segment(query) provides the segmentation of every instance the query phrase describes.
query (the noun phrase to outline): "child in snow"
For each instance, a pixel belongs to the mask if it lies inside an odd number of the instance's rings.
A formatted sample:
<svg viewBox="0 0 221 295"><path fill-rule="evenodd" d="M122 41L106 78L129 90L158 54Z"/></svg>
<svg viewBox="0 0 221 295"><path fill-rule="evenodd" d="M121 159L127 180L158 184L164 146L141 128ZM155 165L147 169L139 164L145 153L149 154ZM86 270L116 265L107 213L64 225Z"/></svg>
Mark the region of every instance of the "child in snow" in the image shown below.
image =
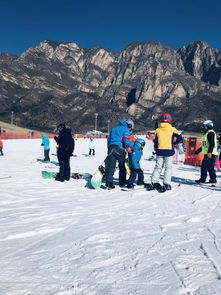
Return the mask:
<svg viewBox="0 0 221 295"><path fill-rule="evenodd" d="M155 131L154 138L154 142L156 154L156 163L151 179L151 184L148 188L149 191L155 189L164 191L171 189L171 182L172 166L173 156L175 153L174 148L174 144L178 144L182 142L182 136L176 128L172 126L172 116L168 113L164 113L161 117L161 122L159 126ZM164 173L163 186L159 185L159 180L161 172L164 166L165 170ZM174 139L176 139L175 141L174 143Z"/></svg>
<svg viewBox="0 0 221 295"><path fill-rule="evenodd" d="M92 137L90 137L89 144L89 155L93 155L94 157L95 153L95 149L94 142Z"/></svg>
<svg viewBox="0 0 221 295"><path fill-rule="evenodd" d="M144 185L144 177L143 172L140 166L140 161L142 156L142 152L145 145L145 141L143 139L139 138L135 141L132 151L132 152L130 156L130 165L131 173L129 178L127 182L127 188L130 189L134 187L134 181L136 180L137 174L138 176L137 185Z"/></svg>
<svg viewBox="0 0 221 295"><path fill-rule="evenodd" d="M1 156L5 155L3 153L3 142L4 141L0 140L0 156Z"/></svg>
<svg viewBox="0 0 221 295"><path fill-rule="evenodd" d="M49 153L50 151L50 142L46 134L42 134L42 142L41 146L44 146L44 161L50 161Z"/></svg>

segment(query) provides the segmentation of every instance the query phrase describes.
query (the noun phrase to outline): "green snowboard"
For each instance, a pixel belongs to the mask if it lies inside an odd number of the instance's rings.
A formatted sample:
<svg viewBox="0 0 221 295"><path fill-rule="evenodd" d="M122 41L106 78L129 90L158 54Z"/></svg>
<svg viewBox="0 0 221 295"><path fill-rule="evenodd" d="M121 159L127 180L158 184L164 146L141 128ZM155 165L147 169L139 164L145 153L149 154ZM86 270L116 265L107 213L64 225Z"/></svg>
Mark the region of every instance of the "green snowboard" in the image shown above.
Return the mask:
<svg viewBox="0 0 221 295"><path fill-rule="evenodd" d="M102 180L105 174L105 170L103 166L101 164L98 168L98 169L92 177L90 182L92 187L95 189L96 189L100 188L102 184Z"/></svg>
<svg viewBox="0 0 221 295"><path fill-rule="evenodd" d="M41 171L42 175L42 177L46 179L55 178L56 177L58 172L53 172L45 171Z"/></svg>

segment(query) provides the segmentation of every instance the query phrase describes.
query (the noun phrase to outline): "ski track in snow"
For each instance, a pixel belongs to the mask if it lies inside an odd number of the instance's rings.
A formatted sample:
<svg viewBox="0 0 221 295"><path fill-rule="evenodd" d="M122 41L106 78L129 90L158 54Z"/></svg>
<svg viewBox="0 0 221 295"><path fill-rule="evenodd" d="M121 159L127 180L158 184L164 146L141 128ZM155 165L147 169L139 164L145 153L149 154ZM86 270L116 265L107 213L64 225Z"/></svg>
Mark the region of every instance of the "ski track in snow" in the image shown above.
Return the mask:
<svg viewBox="0 0 221 295"><path fill-rule="evenodd" d="M54 142L51 140L51 163L43 163L37 159L42 159L41 140L5 140L4 152L5 156L0 158L0 189L1 193L0 206L0 268L0 295L159 295L221 295L221 222L220 207L221 189L191 185L191 180L199 178L199 168L174 164L172 190L161 194L155 191L148 192L144 189L124 192L116 185L116 189L110 191L90 189L84 179L60 183L50 179L41 179L41 171L58 171ZM75 157L71 158L72 172L87 173L93 174L106 156L106 140L101 139L95 140L96 148L96 157L85 157L88 152L88 139L77 139L76 144ZM152 151L152 145L148 142L141 164L145 171L145 181L148 182L154 166L154 161L146 161ZM221 174L218 174L218 181L221 182ZM117 171L115 175L117 181Z"/></svg>

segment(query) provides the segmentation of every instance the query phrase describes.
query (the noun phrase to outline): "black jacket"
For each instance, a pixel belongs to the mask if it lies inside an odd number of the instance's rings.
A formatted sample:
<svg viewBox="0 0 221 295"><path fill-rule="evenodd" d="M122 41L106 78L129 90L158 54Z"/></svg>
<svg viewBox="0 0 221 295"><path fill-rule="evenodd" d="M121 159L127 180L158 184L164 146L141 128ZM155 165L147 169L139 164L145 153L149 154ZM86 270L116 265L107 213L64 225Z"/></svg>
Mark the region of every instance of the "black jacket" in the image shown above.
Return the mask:
<svg viewBox="0 0 221 295"><path fill-rule="evenodd" d="M58 157L59 162L62 161L66 161L72 156L73 150L74 152L75 142L73 138L72 139L71 130L68 128L64 128L60 133L58 137L56 135L54 138L56 141L58 145L57 155Z"/></svg>

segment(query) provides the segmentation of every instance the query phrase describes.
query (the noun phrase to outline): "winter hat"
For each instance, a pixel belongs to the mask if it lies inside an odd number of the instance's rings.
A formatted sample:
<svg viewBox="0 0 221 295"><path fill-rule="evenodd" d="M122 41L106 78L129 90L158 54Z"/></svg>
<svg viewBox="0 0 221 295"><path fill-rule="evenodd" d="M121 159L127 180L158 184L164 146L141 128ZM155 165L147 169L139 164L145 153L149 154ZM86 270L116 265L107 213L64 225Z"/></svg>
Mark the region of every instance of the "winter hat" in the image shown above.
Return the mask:
<svg viewBox="0 0 221 295"><path fill-rule="evenodd" d="M126 120L126 121L128 128L129 128L133 129L134 127L134 122L130 119Z"/></svg>
<svg viewBox="0 0 221 295"><path fill-rule="evenodd" d="M167 113L163 113L161 116L161 123L166 122L170 123L171 125L172 121L172 117L171 114Z"/></svg>
<svg viewBox="0 0 221 295"><path fill-rule="evenodd" d="M66 127L64 123L60 123L57 127L57 131L60 132Z"/></svg>
<svg viewBox="0 0 221 295"><path fill-rule="evenodd" d="M144 147L145 145L145 140L141 138L138 138L137 140L136 138L135 145L141 146L139 147Z"/></svg>

